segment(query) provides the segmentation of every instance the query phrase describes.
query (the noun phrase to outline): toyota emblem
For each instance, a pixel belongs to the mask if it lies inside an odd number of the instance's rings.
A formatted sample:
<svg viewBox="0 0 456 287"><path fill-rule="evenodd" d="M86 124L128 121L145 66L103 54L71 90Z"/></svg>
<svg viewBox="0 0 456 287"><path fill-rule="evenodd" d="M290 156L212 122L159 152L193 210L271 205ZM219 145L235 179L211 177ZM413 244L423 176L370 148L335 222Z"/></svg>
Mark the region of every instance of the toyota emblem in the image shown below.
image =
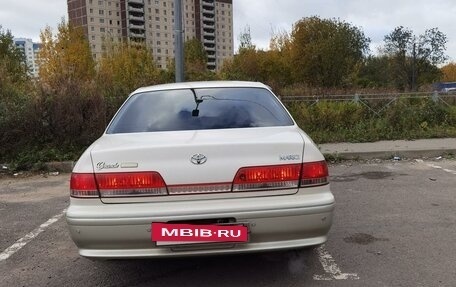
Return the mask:
<svg viewBox="0 0 456 287"><path fill-rule="evenodd" d="M205 163L207 161L207 157L205 155L201 154L196 154L192 156L190 161L194 164L196 165L200 165Z"/></svg>

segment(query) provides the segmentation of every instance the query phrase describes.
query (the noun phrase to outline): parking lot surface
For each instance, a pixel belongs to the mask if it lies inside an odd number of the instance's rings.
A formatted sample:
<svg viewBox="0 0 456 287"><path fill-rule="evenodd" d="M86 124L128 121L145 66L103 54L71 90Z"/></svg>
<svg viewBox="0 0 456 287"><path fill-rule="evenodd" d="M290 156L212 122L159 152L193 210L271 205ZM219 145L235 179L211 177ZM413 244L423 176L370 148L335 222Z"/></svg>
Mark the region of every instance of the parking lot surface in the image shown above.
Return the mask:
<svg viewBox="0 0 456 287"><path fill-rule="evenodd" d="M337 203L334 222L328 241L324 246L312 249L257 254L193 258L93 261L80 257L69 236L63 214L69 202L68 193L69 175L19 178L4 177L0 179L0 286L219 286L456 286L456 250L455 246L456 230L456 160L434 160L344 162L330 166L331 184Z"/></svg>

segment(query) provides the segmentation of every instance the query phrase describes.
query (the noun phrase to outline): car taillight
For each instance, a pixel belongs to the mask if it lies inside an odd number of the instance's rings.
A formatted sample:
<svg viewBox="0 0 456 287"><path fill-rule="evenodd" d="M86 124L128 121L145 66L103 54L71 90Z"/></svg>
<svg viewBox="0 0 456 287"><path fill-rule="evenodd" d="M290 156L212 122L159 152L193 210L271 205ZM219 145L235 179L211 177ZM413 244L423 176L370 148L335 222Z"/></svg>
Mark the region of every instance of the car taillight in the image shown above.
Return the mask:
<svg viewBox="0 0 456 287"><path fill-rule="evenodd" d="M299 184L301 168L301 164L291 164L289 165L277 165L269 166L249 167L241 168L236 175L233 184L233 191L246 191L265 190L282 189L297 188Z"/></svg>
<svg viewBox="0 0 456 287"><path fill-rule="evenodd" d="M301 187L307 187L320 185L324 185L329 183L328 179L329 175L327 166L326 161L320 161L318 162L313 162L303 163L302 168Z"/></svg>
<svg viewBox="0 0 456 287"><path fill-rule="evenodd" d="M74 173L71 175L70 186L70 194L72 197L85 198L99 197L99 195L96 184L95 177L93 173Z"/></svg>
<svg viewBox="0 0 456 287"><path fill-rule="evenodd" d="M109 197L144 196L151 196L168 195L166 186L161 176L156 172L138 172L136 173L101 173L97 174L89 173L74 173L71 175L70 188L70 196L80 198Z"/></svg>
<svg viewBox="0 0 456 287"><path fill-rule="evenodd" d="M144 196L154 196L167 195L167 189L164 181L158 172L134 172L132 173L101 173L95 174L96 180L101 197L121 197Z"/></svg>

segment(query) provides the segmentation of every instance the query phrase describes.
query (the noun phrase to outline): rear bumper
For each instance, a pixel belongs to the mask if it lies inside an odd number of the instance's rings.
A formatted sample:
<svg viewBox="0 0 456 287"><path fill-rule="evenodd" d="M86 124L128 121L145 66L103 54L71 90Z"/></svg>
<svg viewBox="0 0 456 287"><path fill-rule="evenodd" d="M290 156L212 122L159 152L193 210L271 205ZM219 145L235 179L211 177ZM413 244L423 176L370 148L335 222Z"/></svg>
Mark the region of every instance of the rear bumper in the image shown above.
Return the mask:
<svg viewBox="0 0 456 287"><path fill-rule="evenodd" d="M97 258L133 258L187 256L252 252L294 248L317 245L325 242L332 222L332 216L334 208L334 198L328 186L317 188L319 192L305 193L298 192L294 195L266 197L257 197L237 199L226 199L134 204L104 204L96 203L91 200L73 200L66 214L67 221L72 239L77 245L82 256ZM174 250L169 247L158 247L151 240L151 222L158 222L221 218L231 218L235 218L238 222L247 223L250 229L249 242L235 245L210 245L190 246L178 251Z"/></svg>

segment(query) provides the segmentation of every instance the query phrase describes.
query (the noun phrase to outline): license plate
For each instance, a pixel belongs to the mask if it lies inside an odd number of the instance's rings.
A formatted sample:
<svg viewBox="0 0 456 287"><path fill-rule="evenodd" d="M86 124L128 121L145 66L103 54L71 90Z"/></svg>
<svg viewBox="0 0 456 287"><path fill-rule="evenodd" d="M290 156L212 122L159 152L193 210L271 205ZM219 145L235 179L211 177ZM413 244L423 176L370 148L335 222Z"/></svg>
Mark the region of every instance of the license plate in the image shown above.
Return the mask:
<svg viewBox="0 0 456 287"><path fill-rule="evenodd" d="M229 242L248 242L248 227L244 225L211 225L189 224L165 223L152 223L151 230L151 240L156 242L157 246L191 244L206 243Z"/></svg>

